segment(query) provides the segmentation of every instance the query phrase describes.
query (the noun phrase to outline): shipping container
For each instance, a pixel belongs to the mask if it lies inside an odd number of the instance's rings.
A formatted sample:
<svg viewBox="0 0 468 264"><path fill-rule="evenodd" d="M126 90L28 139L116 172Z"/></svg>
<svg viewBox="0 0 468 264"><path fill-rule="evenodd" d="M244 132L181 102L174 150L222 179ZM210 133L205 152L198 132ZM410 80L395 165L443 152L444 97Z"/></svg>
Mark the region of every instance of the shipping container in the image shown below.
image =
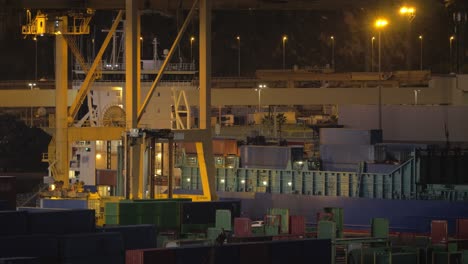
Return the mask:
<svg viewBox="0 0 468 264"><path fill-rule="evenodd" d="M86 209L60 210L51 210L44 209L40 210L36 210L28 211L28 232L31 234L68 234L87 233L94 232L96 227L95 216L95 211Z"/></svg>
<svg viewBox="0 0 468 264"><path fill-rule="evenodd" d="M88 233L68 235L61 236L59 239L60 243L59 253L62 263L76 263L99 264L103 263L124 264L125 260L125 253L123 240L121 233L115 233Z"/></svg>
<svg viewBox="0 0 468 264"><path fill-rule="evenodd" d="M30 257L39 258L41 262L39 263L56 264L61 263L58 258L59 254L59 247L57 237L54 235L30 235L26 236L14 236L0 237L0 258L17 257Z"/></svg>
<svg viewBox="0 0 468 264"><path fill-rule="evenodd" d="M382 141L382 130L366 130L343 128L320 128L320 144L343 145L371 145L383 142Z"/></svg>
<svg viewBox="0 0 468 264"><path fill-rule="evenodd" d="M15 210L16 206L16 198L17 190L16 181L16 177L12 176L0 176L0 200L3 200L7 201L7 205L8 205L7 209L10 210Z"/></svg>
<svg viewBox="0 0 468 264"><path fill-rule="evenodd" d="M235 218L234 221L234 236L237 237L250 237L252 234L252 221L248 218Z"/></svg>
<svg viewBox="0 0 468 264"><path fill-rule="evenodd" d="M289 230L291 235L305 235L306 231L306 227L305 218L304 216L292 215L291 214L289 222L290 228Z"/></svg>
<svg viewBox="0 0 468 264"><path fill-rule="evenodd" d="M0 236L7 236L11 235L15 236L22 235L27 235L27 220L28 214L24 211L0 211Z"/></svg>
<svg viewBox="0 0 468 264"><path fill-rule="evenodd" d="M216 210L216 214L215 225L216 228L225 230L226 231L231 231L232 229L232 222L231 211L229 210Z"/></svg>
<svg viewBox="0 0 468 264"><path fill-rule="evenodd" d="M102 232L121 233L123 241L125 250L154 248L157 247L157 241L156 239L157 235L157 231L155 225L133 225L129 226L116 226L108 227L108 226L96 229L98 232Z"/></svg>
<svg viewBox="0 0 468 264"><path fill-rule="evenodd" d="M431 234L430 236L432 245L433 244L444 244L448 242L448 225L447 221L443 220L432 220L431 223Z"/></svg>

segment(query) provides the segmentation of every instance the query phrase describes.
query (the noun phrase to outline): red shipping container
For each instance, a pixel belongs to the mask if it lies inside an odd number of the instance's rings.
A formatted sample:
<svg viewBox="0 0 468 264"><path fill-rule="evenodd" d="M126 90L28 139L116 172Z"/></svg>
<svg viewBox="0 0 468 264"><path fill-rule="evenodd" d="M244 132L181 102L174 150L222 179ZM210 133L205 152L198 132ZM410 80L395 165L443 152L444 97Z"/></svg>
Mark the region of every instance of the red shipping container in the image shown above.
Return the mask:
<svg viewBox="0 0 468 264"><path fill-rule="evenodd" d="M176 263L176 252L172 249L158 248L153 249L128 250L126 250L126 259L125 264L149 264L158 263L162 261L167 264Z"/></svg>
<svg viewBox="0 0 468 264"><path fill-rule="evenodd" d="M248 218L235 218L234 221L234 235L237 237L250 237L252 234L251 227L252 223L250 219Z"/></svg>
<svg viewBox="0 0 468 264"><path fill-rule="evenodd" d="M458 239L468 239L468 219L457 219L456 224L456 234Z"/></svg>
<svg viewBox="0 0 468 264"><path fill-rule="evenodd" d="M305 235L306 231L305 217L303 216L301 216L291 215L289 220L290 228L289 226L290 234L293 235Z"/></svg>
<svg viewBox="0 0 468 264"><path fill-rule="evenodd" d="M447 242L448 238L448 228L447 221L445 220L433 220L431 223L431 240L432 244L444 244Z"/></svg>
<svg viewBox="0 0 468 264"><path fill-rule="evenodd" d="M117 184L117 170L107 170L101 169L103 170L96 170L96 185L101 185L116 186Z"/></svg>

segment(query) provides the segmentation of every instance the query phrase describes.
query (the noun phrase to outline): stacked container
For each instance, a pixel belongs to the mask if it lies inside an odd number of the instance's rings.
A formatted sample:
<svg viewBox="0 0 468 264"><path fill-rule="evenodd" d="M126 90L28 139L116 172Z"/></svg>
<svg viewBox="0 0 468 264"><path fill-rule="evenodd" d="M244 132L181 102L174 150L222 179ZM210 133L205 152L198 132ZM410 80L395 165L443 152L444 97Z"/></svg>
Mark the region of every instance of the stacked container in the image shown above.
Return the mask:
<svg viewBox="0 0 468 264"><path fill-rule="evenodd" d="M289 209L275 208L270 208L268 212L269 215L279 215L280 217L280 233L285 234L289 233Z"/></svg>
<svg viewBox="0 0 468 264"><path fill-rule="evenodd" d="M1 176L0 179L0 200L4 200L7 201L7 208L5 209L14 210L16 207L16 177L12 176Z"/></svg>
<svg viewBox="0 0 468 264"><path fill-rule="evenodd" d="M252 223L250 219L248 218L235 218L234 221L234 235L237 237L250 237L252 234Z"/></svg>
<svg viewBox="0 0 468 264"><path fill-rule="evenodd" d="M305 235L306 231L305 217L303 216L299 216L293 215L295 216L290 216L289 227L290 227L289 230L291 235Z"/></svg>

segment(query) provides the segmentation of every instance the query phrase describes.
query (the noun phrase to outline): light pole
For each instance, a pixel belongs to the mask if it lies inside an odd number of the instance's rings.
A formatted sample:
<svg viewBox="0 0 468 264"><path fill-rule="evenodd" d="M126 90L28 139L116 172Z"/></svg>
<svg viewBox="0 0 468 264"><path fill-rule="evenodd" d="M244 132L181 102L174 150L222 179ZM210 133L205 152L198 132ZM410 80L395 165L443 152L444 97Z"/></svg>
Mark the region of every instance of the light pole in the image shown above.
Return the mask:
<svg viewBox="0 0 468 264"><path fill-rule="evenodd" d="M193 60L193 42L195 41L195 37L193 36L191 36L190 39L190 53L191 63L195 62Z"/></svg>
<svg viewBox="0 0 468 264"><path fill-rule="evenodd" d="M374 46L375 36L372 36L371 41L371 72L375 71L374 70Z"/></svg>
<svg viewBox="0 0 468 264"><path fill-rule="evenodd" d="M423 36L421 35L419 36L420 44L420 71L424 70L423 69Z"/></svg>
<svg viewBox="0 0 468 264"><path fill-rule="evenodd" d="M414 92L414 104L417 105L418 105L418 95L421 90L417 89L415 89Z"/></svg>
<svg viewBox="0 0 468 264"><path fill-rule="evenodd" d="M283 70L285 70L285 45L288 38L285 34L282 38L282 42L283 56Z"/></svg>
<svg viewBox="0 0 468 264"><path fill-rule="evenodd" d="M453 45L453 42L455 38L454 36L450 36L449 41L449 56L450 74L453 70L453 65L452 61L453 53L452 49Z"/></svg>
<svg viewBox="0 0 468 264"><path fill-rule="evenodd" d="M35 43L35 81L39 80L38 79L38 57L37 42L38 40L36 36L33 39Z"/></svg>
<svg viewBox="0 0 468 264"><path fill-rule="evenodd" d="M405 16L408 18L408 44L406 60L407 66L407 70L411 70L411 65L412 47L411 43L412 37L411 38L412 32L412 21L414 20L416 13L415 15L416 10L414 7L410 6L402 6L399 11L400 15Z"/></svg>
<svg viewBox="0 0 468 264"><path fill-rule="evenodd" d="M240 77L241 69L241 47L240 36L237 36L236 38L238 46L238 77Z"/></svg>
<svg viewBox="0 0 468 264"><path fill-rule="evenodd" d="M31 116L30 125L31 129L33 126L33 107L31 107L30 110L30 118ZM29 86L31 91L33 90L36 85L36 83L29 83L28 86Z"/></svg>
<svg viewBox="0 0 468 264"><path fill-rule="evenodd" d="M332 56L331 62L332 66L332 69L335 69L335 61L334 46L335 42L334 44L335 41L334 36L331 36L330 38L331 42Z"/></svg>
<svg viewBox="0 0 468 264"><path fill-rule="evenodd" d="M140 49L141 49L140 51L141 55L140 53L141 59L143 59L143 38L144 37L140 36L140 40L141 44Z"/></svg>
<svg viewBox="0 0 468 264"><path fill-rule="evenodd" d="M386 27L388 25L388 21L385 19L377 19L375 23L375 27L377 28L378 32L378 66L379 80L382 80L381 75L382 77L381 70L381 33L382 29ZM379 81L378 90L378 108L379 118L378 116L379 129L382 130L382 97L381 84Z"/></svg>
<svg viewBox="0 0 468 264"><path fill-rule="evenodd" d="M261 107L261 92L262 90L267 88L267 85L265 84L261 84L257 86L259 87L254 90L258 92L258 113L260 113Z"/></svg>

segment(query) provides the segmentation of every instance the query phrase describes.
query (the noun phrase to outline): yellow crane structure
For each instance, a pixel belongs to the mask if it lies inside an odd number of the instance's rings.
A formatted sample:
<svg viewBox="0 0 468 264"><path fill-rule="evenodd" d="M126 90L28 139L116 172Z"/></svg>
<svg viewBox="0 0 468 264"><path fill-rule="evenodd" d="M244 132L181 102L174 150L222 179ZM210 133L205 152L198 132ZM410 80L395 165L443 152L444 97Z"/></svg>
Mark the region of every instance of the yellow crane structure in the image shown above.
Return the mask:
<svg viewBox="0 0 468 264"><path fill-rule="evenodd" d="M125 8L119 10L109 31L91 66L87 66L75 43L73 36L85 34L89 34L89 23L94 13L94 9L83 7L84 12L68 11L50 19L46 13L38 11L36 16L32 20L31 11L27 11L27 23L22 28L22 34L27 35L55 35L55 62L56 66L55 79L55 105L56 109L55 124L55 131L47 159L51 167L55 181L63 181L66 188L69 183L69 178L71 143L76 141L117 140L124 140L126 159L124 173L126 181L126 197L132 199L140 199L145 198L143 182L143 164L146 142L154 143L158 140L167 141L171 158L172 145L173 141L186 141L195 142L197 147L204 194L190 197L195 201L210 201L216 199L216 194L214 190L215 170L212 149L210 122L211 82L211 0L195 0L183 25L154 81L150 91L143 102L140 102L140 76L141 68L139 60L140 56L140 22L139 1L125 0ZM200 116L198 129L186 129L168 133L163 137L159 131L151 130L141 130L139 122L158 83L196 9L199 9L200 25L200 64L199 69L200 89L199 100ZM126 71L125 92L125 127L74 127L76 116L87 95L94 80L100 78L99 65L103 54L125 13L125 67ZM68 47L71 50L80 65L85 72L86 76L69 109L68 106ZM168 197L172 196L171 183ZM32 8L38 3L29 2ZM23 1L24 5L28 6L28 1ZM58 6L50 6L51 10Z"/></svg>

